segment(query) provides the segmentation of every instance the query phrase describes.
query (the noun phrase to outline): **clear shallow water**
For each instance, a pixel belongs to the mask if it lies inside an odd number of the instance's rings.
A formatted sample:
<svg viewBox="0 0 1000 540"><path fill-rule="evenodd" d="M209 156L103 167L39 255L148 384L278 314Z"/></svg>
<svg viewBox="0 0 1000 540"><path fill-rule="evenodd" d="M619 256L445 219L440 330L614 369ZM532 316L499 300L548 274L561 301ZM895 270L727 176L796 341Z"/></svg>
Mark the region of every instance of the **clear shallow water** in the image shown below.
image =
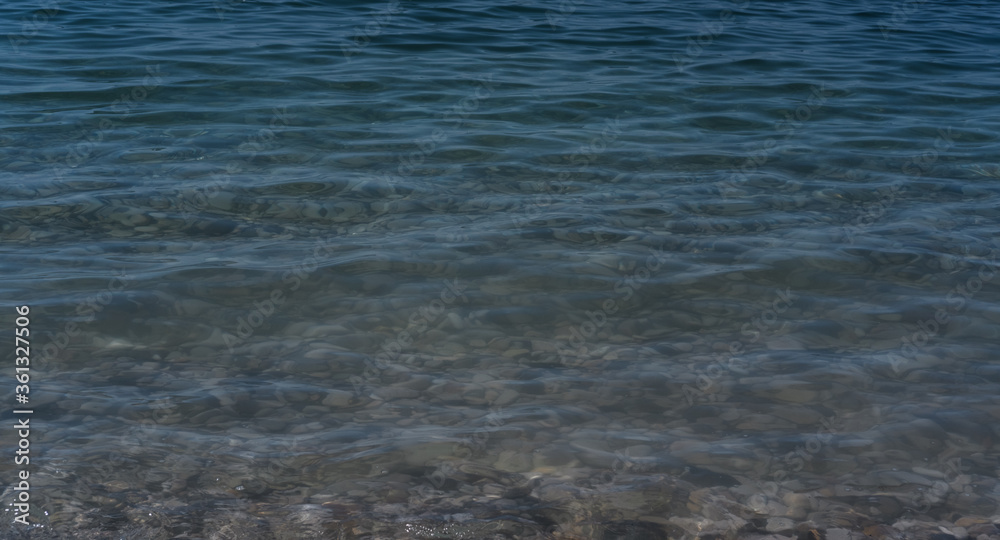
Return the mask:
<svg viewBox="0 0 1000 540"><path fill-rule="evenodd" d="M32 308L32 521L31 538L57 534L153 538L667 538L824 533L826 537L997 534L997 366L998 94L996 18L984 3L772 2L685 4L462 3L332 4L313 2L64 5L28 4L2 8L9 53L2 59L4 116L0 131L5 310L25 303ZM5 483L22 468L3 460ZM5 535L26 530L5 520ZM12 381L3 402L15 403Z"/></svg>

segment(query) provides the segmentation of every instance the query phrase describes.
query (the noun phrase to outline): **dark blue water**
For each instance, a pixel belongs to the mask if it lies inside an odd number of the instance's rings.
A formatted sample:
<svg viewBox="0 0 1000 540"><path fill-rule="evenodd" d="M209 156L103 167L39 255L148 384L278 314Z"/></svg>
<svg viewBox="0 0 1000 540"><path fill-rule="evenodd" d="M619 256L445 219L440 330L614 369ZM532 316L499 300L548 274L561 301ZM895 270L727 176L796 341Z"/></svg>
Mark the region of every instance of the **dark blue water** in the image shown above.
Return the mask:
<svg viewBox="0 0 1000 540"><path fill-rule="evenodd" d="M21 328L15 306L30 307L30 394L19 405L13 342L5 362L2 475L5 538L761 538L862 538L997 537L1000 299L996 276L1000 242L1000 15L991 3L958 1L520 2L59 2L9 3L0 8L4 52L0 59L0 230L5 328ZM17 422L31 416L30 464L15 463ZM30 507L18 506L17 480L30 472Z"/></svg>

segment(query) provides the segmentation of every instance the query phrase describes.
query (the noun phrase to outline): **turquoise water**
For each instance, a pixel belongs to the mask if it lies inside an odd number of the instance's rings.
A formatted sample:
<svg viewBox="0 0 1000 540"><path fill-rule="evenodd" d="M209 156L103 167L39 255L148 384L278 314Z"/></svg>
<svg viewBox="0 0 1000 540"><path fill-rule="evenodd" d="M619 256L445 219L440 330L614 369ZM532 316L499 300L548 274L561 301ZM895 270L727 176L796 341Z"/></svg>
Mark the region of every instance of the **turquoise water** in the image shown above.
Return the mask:
<svg viewBox="0 0 1000 540"><path fill-rule="evenodd" d="M0 63L0 237L6 279L0 287L6 328L18 328L16 306L30 306L30 401L18 405L13 376L2 389L4 538L686 538L825 537L998 538L1000 400L998 256L1000 252L1000 20L990 4L969 1L511 2L220 2L17 3L0 8L6 41ZM31 405L30 466L15 464L17 407ZM19 472L30 471L30 525L16 522ZM3 373L15 374L11 346Z"/></svg>

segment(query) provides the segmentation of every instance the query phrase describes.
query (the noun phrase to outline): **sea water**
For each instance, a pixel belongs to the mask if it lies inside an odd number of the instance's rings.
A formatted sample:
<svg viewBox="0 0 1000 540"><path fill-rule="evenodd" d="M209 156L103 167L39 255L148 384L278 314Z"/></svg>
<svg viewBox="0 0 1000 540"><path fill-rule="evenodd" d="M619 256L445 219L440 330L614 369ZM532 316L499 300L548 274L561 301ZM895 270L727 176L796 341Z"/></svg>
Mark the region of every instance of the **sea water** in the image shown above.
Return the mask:
<svg viewBox="0 0 1000 540"><path fill-rule="evenodd" d="M5 356L0 470L5 537L254 538L519 538L874 537L998 537L999 302L1000 162L1000 21L992 4L970 1L600 1L418 2L239 1L70 3L53 0L4 5L0 89L0 235ZM28 328L31 353L15 351L18 328Z"/></svg>

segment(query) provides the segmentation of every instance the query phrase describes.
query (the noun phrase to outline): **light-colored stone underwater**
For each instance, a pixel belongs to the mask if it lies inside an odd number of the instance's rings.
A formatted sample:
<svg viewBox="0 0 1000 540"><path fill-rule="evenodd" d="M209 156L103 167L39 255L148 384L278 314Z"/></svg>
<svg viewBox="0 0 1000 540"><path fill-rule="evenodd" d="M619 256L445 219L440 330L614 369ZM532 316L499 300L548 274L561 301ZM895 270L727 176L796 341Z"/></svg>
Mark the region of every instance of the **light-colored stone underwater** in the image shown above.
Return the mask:
<svg viewBox="0 0 1000 540"><path fill-rule="evenodd" d="M809 3L720 2L622 7L528 1L507 5L390 3L378 8L310 2L197 2L181 14L173 4L43 5L7 44L18 49L0 60L4 113L0 121L0 293L6 322L17 305L31 306L31 529L0 519L0 538L287 540L303 538L374 539L982 539L999 539L1000 313L1000 187L996 16L973 3ZM15 495L14 414L1 409L0 502L9 516ZM0 15L23 24L21 8L3 6ZM0 388L0 402L14 404L14 381Z"/></svg>

